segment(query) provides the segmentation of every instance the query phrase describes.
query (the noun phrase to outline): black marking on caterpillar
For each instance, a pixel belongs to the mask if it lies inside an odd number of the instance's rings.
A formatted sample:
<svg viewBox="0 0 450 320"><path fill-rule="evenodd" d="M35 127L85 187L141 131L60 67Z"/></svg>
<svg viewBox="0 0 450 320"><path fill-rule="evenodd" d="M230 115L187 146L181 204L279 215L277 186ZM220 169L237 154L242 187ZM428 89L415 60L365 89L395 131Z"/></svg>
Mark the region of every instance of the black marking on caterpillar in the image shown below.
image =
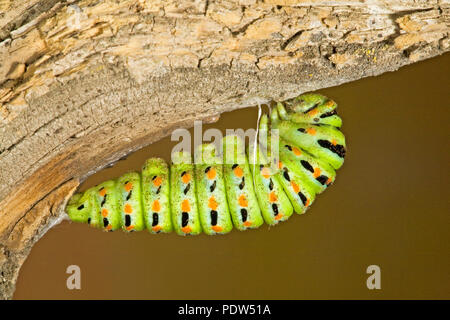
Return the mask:
<svg viewBox="0 0 450 320"><path fill-rule="evenodd" d="M241 212L242 222L246 222L248 217L248 213L246 209L244 208L243 208L239 211Z"/></svg>
<svg viewBox="0 0 450 320"><path fill-rule="evenodd" d="M318 102L316 103L308 109L302 113L306 114L314 109L319 106L320 103Z"/></svg>
<svg viewBox="0 0 450 320"><path fill-rule="evenodd" d="M335 108L334 110L327 112L321 115L320 114L320 118L325 118L335 115L337 115L337 112Z"/></svg>
<svg viewBox="0 0 450 320"><path fill-rule="evenodd" d="M183 193L186 195L188 192L190 188L191 184L189 182L188 184L184 190Z"/></svg>
<svg viewBox="0 0 450 320"><path fill-rule="evenodd" d="M213 192L215 190L216 186L216 181L215 179L213 183L210 187L210 192Z"/></svg>
<svg viewBox="0 0 450 320"><path fill-rule="evenodd" d="M186 227L188 225L189 219L189 214L186 212L182 212L182 227Z"/></svg>
<svg viewBox="0 0 450 320"><path fill-rule="evenodd" d="M284 168L283 176L286 180L290 182L290 175L289 177L288 169L286 168Z"/></svg>
<svg viewBox="0 0 450 320"><path fill-rule="evenodd" d="M159 217L158 213L153 213L152 218L152 226L157 226L159 222Z"/></svg>
<svg viewBox="0 0 450 320"><path fill-rule="evenodd" d="M107 194L105 194L101 203L101 207L103 207L106 202Z"/></svg>
<svg viewBox="0 0 450 320"><path fill-rule="evenodd" d="M306 206L307 200L307 199L305 195L301 192L298 192L298 196L299 196L304 206L305 204Z"/></svg>
<svg viewBox="0 0 450 320"><path fill-rule="evenodd" d="M328 177L324 175L321 175L315 179L320 182L323 185L325 185L328 180Z"/></svg>
<svg viewBox="0 0 450 320"><path fill-rule="evenodd" d="M131 225L131 216L129 214L125 214L125 226L128 227Z"/></svg>
<svg viewBox="0 0 450 320"><path fill-rule="evenodd" d="M317 141L320 146L327 149L336 154L340 157L343 158L345 157L346 150L344 146L339 144L335 145L334 145L329 141L320 139Z"/></svg>
<svg viewBox="0 0 450 320"><path fill-rule="evenodd" d="M126 198L127 201L130 200L132 193L133 190L130 190Z"/></svg>
<svg viewBox="0 0 450 320"><path fill-rule="evenodd" d="M275 203L272 204L272 209L275 215L275 216L279 213L277 204Z"/></svg>
<svg viewBox="0 0 450 320"><path fill-rule="evenodd" d="M314 169L309 162L305 160L302 160L300 161L302 165L304 168L312 173L314 173Z"/></svg>
<svg viewBox="0 0 450 320"><path fill-rule="evenodd" d="M239 185L239 189L242 190L244 188L245 184L245 179L246 178L242 177L242 181Z"/></svg>
<svg viewBox="0 0 450 320"><path fill-rule="evenodd" d="M217 225L218 219L218 212L214 210L211 210L210 214L211 218L211 225L213 226Z"/></svg>

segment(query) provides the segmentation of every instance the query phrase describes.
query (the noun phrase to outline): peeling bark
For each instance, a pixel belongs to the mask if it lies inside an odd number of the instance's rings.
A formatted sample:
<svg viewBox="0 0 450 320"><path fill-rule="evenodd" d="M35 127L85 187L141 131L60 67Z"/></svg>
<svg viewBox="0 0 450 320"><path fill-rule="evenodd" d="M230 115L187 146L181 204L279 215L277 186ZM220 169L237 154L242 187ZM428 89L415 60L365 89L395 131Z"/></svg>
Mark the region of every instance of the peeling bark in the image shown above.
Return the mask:
<svg viewBox="0 0 450 320"><path fill-rule="evenodd" d="M449 50L450 1L420 1L406 0L361 2L356 0L340 1L242 0L228 1L84 0L80 1L36 0L22 1L0 0L0 298L11 298L19 268L35 241L53 224L61 219L66 201L85 177L127 154L167 135L176 127L190 127L194 120L216 121L222 112L273 100L290 98L301 93L395 70L404 65L441 54Z"/></svg>

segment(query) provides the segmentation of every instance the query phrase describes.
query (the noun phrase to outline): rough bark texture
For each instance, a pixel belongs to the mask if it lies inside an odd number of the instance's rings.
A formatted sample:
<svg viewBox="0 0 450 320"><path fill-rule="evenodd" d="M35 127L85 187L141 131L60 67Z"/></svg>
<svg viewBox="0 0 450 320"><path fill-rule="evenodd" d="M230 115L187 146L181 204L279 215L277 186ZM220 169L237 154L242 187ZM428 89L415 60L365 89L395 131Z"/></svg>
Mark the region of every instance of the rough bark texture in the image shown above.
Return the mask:
<svg viewBox="0 0 450 320"><path fill-rule="evenodd" d="M0 298L11 298L19 269L34 243L48 228L61 219L66 201L84 178L128 153L163 137L177 127L190 127L194 119L217 120L221 112L272 100L289 98L304 92L394 70L404 65L449 51L450 0L433 0L309 1L274 0L164 1L150 0L94 1L31 0L27 1L0 0Z"/></svg>

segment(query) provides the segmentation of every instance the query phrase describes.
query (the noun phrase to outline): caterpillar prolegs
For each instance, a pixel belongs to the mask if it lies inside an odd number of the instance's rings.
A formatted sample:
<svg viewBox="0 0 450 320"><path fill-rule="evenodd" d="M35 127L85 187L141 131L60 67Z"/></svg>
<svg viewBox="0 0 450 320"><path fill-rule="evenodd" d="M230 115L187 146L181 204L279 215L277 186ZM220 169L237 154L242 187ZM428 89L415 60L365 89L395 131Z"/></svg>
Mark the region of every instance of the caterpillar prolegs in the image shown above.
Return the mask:
<svg viewBox="0 0 450 320"><path fill-rule="evenodd" d="M279 147L278 157L261 149L263 145L268 151L271 139L262 141L253 148L245 146L245 142L237 136L229 135L222 139L221 150L217 150L214 144L202 144L195 151L195 164L188 152L173 153L170 167L163 159L153 158L146 160L141 173L131 172L116 179L104 182L81 193L75 194L70 200L66 210L72 221L86 223L110 232L119 229L129 232L147 229L150 233L167 233L173 231L181 235L195 235L203 232L209 235L226 234L234 227L240 230L258 228L264 223L275 225L288 219L294 212L302 214L311 206L317 194L322 192L335 181L336 171L342 166L346 150L345 138L340 129L342 122L336 111L337 104L323 95L309 93L284 102L278 102L269 115L263 114L259 124L259 138L269 135L269 130L276 129L280 137L276 137Z"/></svg>

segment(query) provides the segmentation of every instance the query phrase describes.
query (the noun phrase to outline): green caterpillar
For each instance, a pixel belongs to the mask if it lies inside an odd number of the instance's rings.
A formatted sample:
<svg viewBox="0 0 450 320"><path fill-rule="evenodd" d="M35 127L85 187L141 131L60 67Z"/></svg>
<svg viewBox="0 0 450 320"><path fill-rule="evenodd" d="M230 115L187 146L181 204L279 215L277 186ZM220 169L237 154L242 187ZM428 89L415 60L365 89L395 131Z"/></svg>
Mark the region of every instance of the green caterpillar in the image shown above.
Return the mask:
<svg viewBox="0 0 450 320"><path fill-rule="evenodd" d="M264 223L275 225L288 219L294 212L302 214L311 206L317 194L322 192L335 181L336 171L343 165L346 149L345 138L340 129L342 122L336 111L337 103L319 94L303 94L296 98L277 104L271 111L269 116L264 114L260 119L259 132L260 143L254 148L248 148L239 137L232 135L226 136L222 141L222 149L218 152L213 144L202 144L195 152L195 165L189 153L181 152L173 154L170 167L162 158L147 159L141 173L133 172L125 174L117 179L104 182L72 197L66 209L71 220L88 224L109 231L122 229L128 232L147 229L150 233L167 233L173 231L180 235L195 235L203 232L209 235L225 234L231 231L233 226L239 230L258 228ZM278 129L279 158L261 150L262 145L270 149L271 142L263 143L262 137L269 135L269 129ZM222 159L234 159L231 163ZM251 165L248 159L255 160ZM225 157L220 159L219 152Z"/></svg>

